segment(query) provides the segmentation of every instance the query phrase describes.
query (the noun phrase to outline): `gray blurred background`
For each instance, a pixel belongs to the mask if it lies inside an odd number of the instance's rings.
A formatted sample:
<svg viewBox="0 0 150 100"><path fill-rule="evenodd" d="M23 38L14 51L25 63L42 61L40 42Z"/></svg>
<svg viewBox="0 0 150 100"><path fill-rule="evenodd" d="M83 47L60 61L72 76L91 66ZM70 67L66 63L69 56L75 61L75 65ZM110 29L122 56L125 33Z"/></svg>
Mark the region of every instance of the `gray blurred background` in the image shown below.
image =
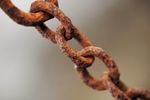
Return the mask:
<svg viewBox="0 0 150 100"><path fill-rule="evenodd" d="M14 22L0 10L0 100L114 100L111 95L108 91L102 92L97 91L93 90L82 83L74 69L71 61L65 56L61 53L57 45L54 44L45 39L32 27L26 27L19 25ZM150 53L149 55L150 47L150 38L150 11L149 13L150 5L150 0L59 0L60 7L72 20L75 26L77 26L92 42L95 46L101 47L115 60L118 65L120 69L121 74L121 78L129 87L136 88L143 88L150 89L149 83L150 83L149 73L150 69ZM98 79L102 73L105 69L103 63L97 59L93 65L89 70ZM31 2L35 0L12 0L14 4L25 11L29 11ZM46 22L46 24L54 29L59 25L58 21L56 19ZM69 42L75 48L80 48L75 40Z"/></svg>

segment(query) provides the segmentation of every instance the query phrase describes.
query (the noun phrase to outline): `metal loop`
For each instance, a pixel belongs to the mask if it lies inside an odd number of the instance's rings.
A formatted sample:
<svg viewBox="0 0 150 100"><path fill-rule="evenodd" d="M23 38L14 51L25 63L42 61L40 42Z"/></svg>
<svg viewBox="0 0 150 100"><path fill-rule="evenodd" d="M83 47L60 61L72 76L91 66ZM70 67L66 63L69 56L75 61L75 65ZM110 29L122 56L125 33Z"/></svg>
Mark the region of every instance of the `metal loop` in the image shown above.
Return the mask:
<svg viewBox="0 0 150 100"><path fill-rule="evenodd" d="M117 67L114 61L106 54L102 48L92 46L88 46L90 47L87 47L78 52L79 55L86 56L95 56L102 60L108 69L108 71L106 71L103 75L100 80L98 80L92 77L89 73L86 68L81 68L76 65L75 66L76 69L79 74L80 78L82 79L85 84L94 89L99 90L110 90L110 91L114 97L116 97L117 100L131 100L126 94L125 92L128 90L128 87L119 79L120 75Z"/></svg>
<svg viewBox="0 0 150 100"><path fill-rule="evenodd" d="M104 63L108 69L109 71L110 76L113 82L117 83L119 79L120 74L119 73L117 66L113 60L106 54L102 48L92 46L88 46L90 47L87 47L78 52L79 55L84 56L95 56L102 60L103 63L104 61Z"/></svg>
<svg viewBox="0 0 150 100"><path fill-rule="evenodd" d="M72 28L73 26L71 20L58 8L53 4L50 2L46 2L39 0L34 2L31 4L31 12L40 12L41 11L49 14L54 16L59 20L66 30L67 33L72 33L73 29Z"/></svg>
<svg viewBox="0 0 150 100"><path fill-rule="evenodd" d="M46 2L42 1L34 1L36 2L32 3L31 10L32 12L36 12L41 11L45 12L54 16L60 21L62 25L58 27L56 32L54 32L45 25L43 23L43 27L45 28L39 27L38 27L41 32L45 33L46 30L49 34L53 34L53 38L55 37L56 38L52 40L54 40L59 44L62 51L76 64L81 67L87 67L91 65L94 60L94 58L92 57L88 57L86 58L79 55L78 55L76 51L71 48L65 39L63 35L64 33L63 29L65 29L65 33L66 32L70 34L78 34L78 37L82 37L81 39L85 37L86 36L82 36L79 32L81 31L77 31L77 27L76 29L72 24L71 20L57 7L51 3ZM87 46L92 44L85 45L81 43L81 44L83 47L87 45Z"/></svg>

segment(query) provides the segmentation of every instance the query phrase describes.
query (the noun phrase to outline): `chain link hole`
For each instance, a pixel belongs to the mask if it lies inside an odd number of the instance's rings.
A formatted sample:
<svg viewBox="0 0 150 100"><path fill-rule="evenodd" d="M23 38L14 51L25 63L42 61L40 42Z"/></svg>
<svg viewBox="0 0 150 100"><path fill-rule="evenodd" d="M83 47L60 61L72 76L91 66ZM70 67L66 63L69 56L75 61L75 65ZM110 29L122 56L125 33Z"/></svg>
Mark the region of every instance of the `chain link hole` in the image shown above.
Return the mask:
<svg viewBox="0 0 150 100"><path fill-rule="evenodd" d="M101 60L96 57L95 56L95 60L91 67L87 68L90 70L88 70L90 74L91 73L92 76L97 79L101 79L100 78L103 74L103 72L107 70L107 69L105 65Z"/></svg>

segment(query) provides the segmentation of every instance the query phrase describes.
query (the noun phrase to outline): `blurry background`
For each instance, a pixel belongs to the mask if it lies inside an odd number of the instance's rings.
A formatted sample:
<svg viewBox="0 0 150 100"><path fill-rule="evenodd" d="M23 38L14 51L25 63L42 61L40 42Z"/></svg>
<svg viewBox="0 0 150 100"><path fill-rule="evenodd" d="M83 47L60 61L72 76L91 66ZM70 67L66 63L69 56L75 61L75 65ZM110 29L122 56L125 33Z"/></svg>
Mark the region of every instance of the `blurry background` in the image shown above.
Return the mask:
<svg viewBox="0 0 150 100"><path fill-rule="evenodd" d="M114 100L109 92L100 92L93 90L82 83L74 69L71 61L65 56L61 53L57 45L54 44L45 39L32 27L26 27L19 25L14 22L1 10L0 11L0 100ZM61 9L71 18L75 26L77 26L92 42L95 46L101 47L115 60L118 65L120 69L121 75L121 79L129 86L133 88L143 88L150 89L149 83L150 83L149 73L150 69L150 53L149 55L150 47L150 38L150 15L149 11L150 7L150 0L82 0L59 0L59 4ZM90 71L95 77L99 78L99 77L105 69L103 63L96 59L95 63L93 65L90 69ZM29 11L31 2L35 0L12 0L13 3L21 9L25 11ZM56 19L49 21L45 23L53 29L55 29L59 24ZM75 41L69 41L73 48L80 48Z"/></svg>

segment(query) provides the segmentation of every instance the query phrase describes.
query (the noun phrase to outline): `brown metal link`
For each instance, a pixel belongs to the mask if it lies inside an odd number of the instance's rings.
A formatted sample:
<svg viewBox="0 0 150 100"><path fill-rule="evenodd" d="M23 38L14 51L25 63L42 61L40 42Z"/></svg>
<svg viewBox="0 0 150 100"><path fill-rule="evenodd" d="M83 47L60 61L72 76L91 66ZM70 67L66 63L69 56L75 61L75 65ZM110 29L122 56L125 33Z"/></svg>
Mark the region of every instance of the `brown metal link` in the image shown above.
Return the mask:
<svg viewBox="0 0 150 100"><path fill-rule="evenodd" d="M128 96L123 92L126 92L128 89L128 87L121 82L123 81L120 81L119 77L120 75L117 67L114 61L106 54L102 48L92 46L88 46L90 47L87 47L78 52L79 55L86 56L90 56L92 55L97 57L102 60L108 69L107 74L106 71L100 80L98 80L94 79L89 73L86 69L87 68L83 68L75 67L81 78L86 84L94 89L99 90L110 90L110 91L113 95L113 96L117 98L117 100L130 100Z"/></svg>
<svg viewBox="0 0 150 100"><path fill-rule="evenodd" d="M68 33L70 34L69 37L73 37L77 40L78 40L79 44L80 42L83 47L86 47L91 45L91 44L88 40L78 29L73 26L71 21L61 10L51 3L46 2L42 1L34 1L36 2L32 3L31 8L31 12L33 12L42 11L52 15L56 17L61 23L61 25L57 28L57 32L54 32L45 25L43 24L44 29L40 27L38 27L38 30L42 33L51 32L49 33L53 34L53 39L51 40L57 41L58 44L60 44L60 48L61 48L63 52L65 52L67 56L71 58L72 61L80 67L87 67L91 65L94 60L95 59L91 56L87 57L86 58L77 54L77 52L70 47L65 38L62 34L65 32L65 34ZM60 33L61 33L61 34L57 34ZM67 38L68 38L68 37L65 37Z"/></svg>
<svg viewBox="0 0 150 100"><path fill-rule="evenodd" d="M102 91L105 90L109 90L113 97L117 100L150 100L150 92L146 90L141 90L129 89L120 79L120 74L117 66L115 62L109 57L107 53L105 53L103 49L98 47L92 46L91 42L84 36L82 32L75 27L72 23L72 22L58 7L58 1L56 0L49 0L41 1L39 0L32 3L30 13L28 13L24 12L19 9L9 0L0 0L0 8L12 19L19 24L21 24L27 26L35 26L38 31L46 38L50 40L54 43L58 44L62 52L64 53L71 59L75 66L75 68L83 82L90 87L96 90ZM88 71L87 68L91 66L94 61L94 57L98 57L106 66L108 70L104 72L100 79L98 80L93 77ZM61 25L57 28L56 32L53 31L49 28L42 22L44 22L50 19L54 18L55 17L60 21ZM70 47L69 43L67 41L72 39L72 38L76 39L81 45L84 48L80 51L76 51Z"/></svg>
<svg viewBox="0 0 150 100"><path fill-rule="evenodd" d="M97 47L93 46L88 46L90 47L87 47L78 52L79 55L86 56L95 56L102 60L106 66L108 68L111 79L116 83L118 82L120 74L119 74L117 66L113 60L106 54L102 48Z"/></svg>

